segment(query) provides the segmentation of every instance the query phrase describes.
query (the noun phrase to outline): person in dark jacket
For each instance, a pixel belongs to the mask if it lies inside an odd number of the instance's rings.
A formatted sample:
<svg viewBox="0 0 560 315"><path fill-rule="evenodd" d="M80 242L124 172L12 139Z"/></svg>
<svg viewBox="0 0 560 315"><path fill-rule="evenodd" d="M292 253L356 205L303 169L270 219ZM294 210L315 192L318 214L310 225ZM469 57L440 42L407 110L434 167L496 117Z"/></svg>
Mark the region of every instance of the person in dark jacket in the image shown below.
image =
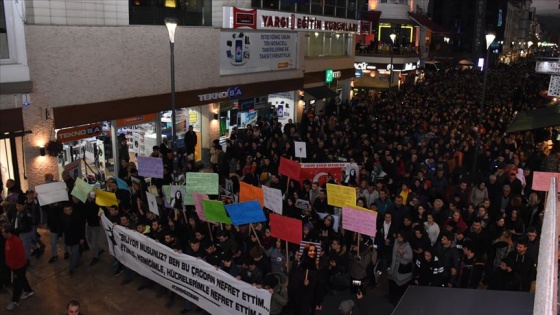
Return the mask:
<svg viewBox="0 0 560 315"><path fill-rule="evenodd" d="M83 245L85 241L85 222L78 212L74 210L74 206L69 202L63 204L63 214L61 218L62 228L64 235L64 243L70 247L70 253L69 274L71 275L74 273L77 266L81 261L80 249L80 245Z"/></svg>
<svg viewBox="0 0 560 315"><path fill-rule="evenodd" d="M442 281L445 286L452 287L457 277L458 272L459 268L459 254L456 247L452 246L452 242L453 238L452 234L448 232L444 232L444 233L440 240L440 243L437 245L435 253L441 262L443 269L442 277Z"/></svg>
<svg viewBox="0 0 560 315"><path fill-rule="evenodd" d="M84 212L87 226L86 227L86 236L93 257L89 265L93 265L99 262L99 256L100 252L99 245L100 226L99 207L95 202L96 197L95 192L90 192L86 200L84 207Z"/></svg>
<svg viewBox="0 0 560 315"><path fill-rule="evenodd" d="M518 241L515 251L510 252L507 257L511 262L513 271L520 276L521 282L521 290L527 292L530 290L532 281L536 278L536 269L535 262L531 256L527 255L527 241L524 239Z"/></svg>
<svg viewBox="0 0 560 315"><path fill-rule="evenodd" d="M25 202L26 210L31 216L32 233L31 236L31 256L35 256L39 258L43 255L45 248L45 244L41 241L40 236L37 232L38 227L42 221L42 211L37 199L35 198L35 194L33 190L26 190L26 198Z"/></svg>
<svg viewBox="0 0 560 315"><path fill-rule="evenodd" d="M62 204L57 202L46 206L47 218L48 224L50 231L50 235L51 247L52 255L48 263L56 262L58 259L57 244L58 238L61 238L63 234L62 229L61 217L63 212L62 208ZM66 260L69 256L69 249L67 245L63 242L64 248L64 256Z"/></svg>
<svg viewBox="0 0 560 315"><path fill-rule="evenodd" d="M414 284L422 286L433 286L435 287L442 286L442 277L444 269L441 264L437 256L433 255L434 250L430 248L426 248L423 253L423 257L419 257L416 261L416 267L414 270Z"/></svg>
<svg viewBox="0 0 560 315"><path fill-rule="evenodd" d="M484 261L478 253L477 254L478 249L474 242L468 242L463 245L464 256L461 263L458 275L458 282L457 287L462 288L477 289L482 279L486 265Z"/></svg>
<svg viewBox="0 0 560 315"><path fill-rule="evenodd" d="M29 262L31 255L32 240L33 236L32 225L32 217L31 213L27 211L26 206L25 198L20 198L16 203L16 209L17 211L15 216L12 220L11 223L14 229L15 234L21 239L24 245L26 257L27 261Z"/></svg>
<svg viewBox="0 0 560 315"><path fill-rule="evenodd" d="M487 289L490 290L515 291L521 291L521 279L517 273L513 272L513 265L511 260L505 257L500 263L499 267L494 270L490 278L489 284Z"/></svg>

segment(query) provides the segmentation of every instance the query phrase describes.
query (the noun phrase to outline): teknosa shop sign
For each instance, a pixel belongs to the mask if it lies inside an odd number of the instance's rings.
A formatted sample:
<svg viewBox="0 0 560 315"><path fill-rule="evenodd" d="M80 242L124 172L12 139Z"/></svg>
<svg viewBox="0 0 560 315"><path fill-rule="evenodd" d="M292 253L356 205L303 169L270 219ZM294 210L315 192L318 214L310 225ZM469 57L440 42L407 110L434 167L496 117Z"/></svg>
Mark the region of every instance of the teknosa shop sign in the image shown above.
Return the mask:
<svg viewBox="0 0 560 315"><path fill-rule="evenodd" d="M242 28L262 30L290 30L299 31L304 30L349 33L360 33L360 21L330 17L309 15L283 12L252 9L245 10L233 7L223 7L223 28L231 28L235 29Z"/></svg>

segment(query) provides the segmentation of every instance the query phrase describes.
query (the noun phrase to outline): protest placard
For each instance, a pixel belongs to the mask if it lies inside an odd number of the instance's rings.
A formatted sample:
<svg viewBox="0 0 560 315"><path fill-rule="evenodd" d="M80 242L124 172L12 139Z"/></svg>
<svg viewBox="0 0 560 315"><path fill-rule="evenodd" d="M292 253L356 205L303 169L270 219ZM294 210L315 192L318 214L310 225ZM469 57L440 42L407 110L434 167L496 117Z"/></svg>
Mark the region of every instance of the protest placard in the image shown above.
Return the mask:
<svg viewBox="0 0 560 315"><path fill-rule="evenodd" d="M117 183L118 190L119 189L129 190L128 189L129 187L127 183L122 179L118 177L113 177Z"/></svg>
<svg viewBox="0 0 560 315"><path fill-rule="evenodd" d="M296 244L300 244L302 237L302 221L297 219L286 217L272 213L271 213L269 218L270 220L271 236L292 243Z"/></svg>
<svg viewBox="0 0 560 315"><path fill-rule="evenodd" d="M96 201L95 201L98 206L109 206L118 205L118 201L116 197L115 193L102 190L94 189L94 191L96 194Z"/></svg>
<svg viewBox="0 0 560 315"><path fill-rule="evenodd" d="M348 163L300 163L299 178L301 180L309 179L312 183L317 182L319 186L323 186L327 181L330 174L335 180L341 178L342 174L342 170L345 169Z"/></svg>
<svg viewBox="0 0 560 315"><path fill-rule="evenodd" d="M202 200L209 200L209 199L208 195L202 193L194 192L192 194L194 202L195 208L195 210L200 220L205 221L207 221L204 211L202 203Z"/></svg>
<svg viewBox="0 0 560 315"><path fill-rule="evenodd" d="M294 141L295 157L298 158L307 158L306 149L306 143L301 141Z"/></svg>
<svg viewBox="0 0 560 315"><path fill-rule="evenodd" d="M184 206L184 202L187 197L186 194L186 186L170 185L170 206L172 209L185 210Z"/></svg>
<svg viewBox="0 0 560 315"><path fill-rule="evenodd" d="M264 205L264 194L262 189L243 182L240 182L240 186L239 201L241 202L253 200L257 200L262 208Z"/></svg>
<svg viewBox="0 0 560 315"><path fill-rule="evenodd" d="M323 219L328 215L330 215L333 219L333 223L332 221L333 226L333 230L336 232L339 232L340 224L340 216L338 215L331 215L327 213L317 213L321 220L325 220Z"/></svg>
<svg viewBox="0 0 560 315"><path fill-rule="evenodd" d="M282 193L280 189L270 188L266 186L262 186L262 188L264 199L264 207L265 207L279 214L282 214L283 202L282 197Z"/></svg>
<svg viewBox="0 0 560 315"><path fill-rule="evenodd" d="M110 253L122 264L133 271L153 281L176 294L192 302L209 313L215 315L250 314L268 315L271 301L271 293L267 290L257 288L231 276L226 272L207 263L203 260L187 255L175 252L170 248L134 231L118 225L113 225L106 217L102 216L102 227L106 234Z"/></svg>
<svg viewBox="0 0 560 315"><path fill-rule="evenodd" d="M310 203L308 200L301 199L297 199L295 205L298 209L305 210L309 209Z"/></svg>
<svg viewBox="0 0 560 315"><path fill-rule="evenodd" d="M327 184L327 203L332 206L338 207L349 206L355 206L356 202L356 189L353 187L349 187L340 185L332 184Z"/></svg>
<svg viewBox="0 0 560 315"><path fill-rule="evenodd" d="M37 198L39 202L40 206L48 205L54 203L64 201L68 201L69 199L67 188L65 182L54 182L35 186L35 191L37 194Z"/></svg>
<svg viewBox="0 0 560 315"><path fill-rule="evenodd" d="M163 178L163 163L161 158L149 157L138 156L137 159L138 175L148 177L159 178Z"/></svg>
<svg viewBox="0 0 560 315"><path fill-rule="evenodd" d="M75 180L75 184L73 189L71 193L71 195L76 197L77 198L81 201L85 203L87 199L88 194L93 190L93 187L82 179L78 178Z"/></svg>
<svg viewBox="0 0 560 315"><path fill-rule="evenodd" d="M342 208L342 227L346 230L357 232L362 234L374 237L376 233L376 227L377 213L363 208L357 207L348 207L346 206Z"/></svg>
<svg viewBox="0 0 560 315"><path fill-rule="evenodd" d="M149 209L149 211L159 216L159 210L156 199L156 196L150 193L151 192L146 192L146 196Z"/></svg>
<svg viewBox="0 0 560 315"><path fill-rule="evenodd" d="M185 205L194 205L194 201L192 197L192 193L195 192L203 193L209 195L219 195L219 178L218 174L214 173L207 173L187 172L186 175L186 193L184 196L184 201Z"/></svg>
<svg viewBox="0 0 560 315"><path fill-rule="evenodd" d="M543 172L535 171L533 174L533 179L532 186L531 188L536 191L548 191L550 188L551 178L556 177L557 187L558 192L560 192L560 173L547 172Z"/></svg>
<svg viewBox="0 0 560 315"><path fill-rule="evenodd" d="M294 179L299 180L300 174L300 165L298 162L287 159L281 156L280 161L279 168L278 170L279 174L284 175L291 179Z"/></svg>
<svg viewBox="0 0 560 315"><path fill-rule="evenodd" d="M205 214L206 220L210 222L222 223L231 224L232 222L225 209L224 203L220 201L210 200L202 200L203 209Z"/></svg>
<svg viewBox="0 0 560 315"><path fill-rule="evenodd" d="M263 222L267 221L263 211L258 201L253 200L251 201L241 202L239 203L226 205L225 207L233 224L236 225L242 225L252 223Z"/></svg>

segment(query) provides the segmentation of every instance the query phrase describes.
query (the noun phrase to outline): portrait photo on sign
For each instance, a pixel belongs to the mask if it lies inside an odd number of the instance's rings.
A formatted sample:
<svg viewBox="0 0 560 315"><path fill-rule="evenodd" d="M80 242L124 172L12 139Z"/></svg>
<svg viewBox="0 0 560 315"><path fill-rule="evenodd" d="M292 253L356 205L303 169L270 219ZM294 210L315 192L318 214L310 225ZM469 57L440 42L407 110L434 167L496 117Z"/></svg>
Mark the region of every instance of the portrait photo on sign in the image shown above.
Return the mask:
<svg viewBox="0 0 560 315"><path fill-rule="evenodd" d="M184 200L186 192L186 187L184 186L179 186L171 185L170 190L171 199L170 204L171 208L180 210L184 210Z"/></svg>
<svg viewBox="0 0 560 315"><path fill-rule="evenodd" d="M355 164L351 163L346 166L345 171L345 175L344 182L347 184L352 184L356 185L358 181L359 171L359 166Z"/></svg>
<svg viewBox="0 0 560 315"><path fill-rule="evenodd" d="M310 258L314 258L316 261L316 267L317 265L318 267L321 250L321 245L320 243L305 241L301 241L299 249L299 253L300 257L303 257L304 253L310 256L308 257Z"/></svg>

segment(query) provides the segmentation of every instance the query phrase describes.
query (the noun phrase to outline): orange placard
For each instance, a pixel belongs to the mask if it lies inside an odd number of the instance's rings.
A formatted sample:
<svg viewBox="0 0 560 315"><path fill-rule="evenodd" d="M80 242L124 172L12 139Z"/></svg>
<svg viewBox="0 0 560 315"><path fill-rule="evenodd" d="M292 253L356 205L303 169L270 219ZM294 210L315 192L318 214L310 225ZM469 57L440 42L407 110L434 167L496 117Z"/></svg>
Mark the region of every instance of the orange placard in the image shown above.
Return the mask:
<svg viewBox="0 0 560 315"><path fill-rule="evenodd" d="M262 188L256 187L246 183L242 182L240 182L239 202L247 201L256 200L260 203L261 207L264 207L264 194Z"/></svg>
<svg viewBox="0 0 560 315"><path fill-rule="evenodd" d="M95 124L91 124L74 127L70 128L66 128L58 130L56 135L57 141L64 143L81 139L94 137L102 134L102 125L100 122Z"/></svg>
<svg viewBox="0 0 560 315"><path fill-rule="evenodd" d="M117 127L122 127L126 126L139 124L149 122L156 120L157 116L155 113L153 114L139 115L137 116L120 119L119 118L116 122Z"/></svg>

